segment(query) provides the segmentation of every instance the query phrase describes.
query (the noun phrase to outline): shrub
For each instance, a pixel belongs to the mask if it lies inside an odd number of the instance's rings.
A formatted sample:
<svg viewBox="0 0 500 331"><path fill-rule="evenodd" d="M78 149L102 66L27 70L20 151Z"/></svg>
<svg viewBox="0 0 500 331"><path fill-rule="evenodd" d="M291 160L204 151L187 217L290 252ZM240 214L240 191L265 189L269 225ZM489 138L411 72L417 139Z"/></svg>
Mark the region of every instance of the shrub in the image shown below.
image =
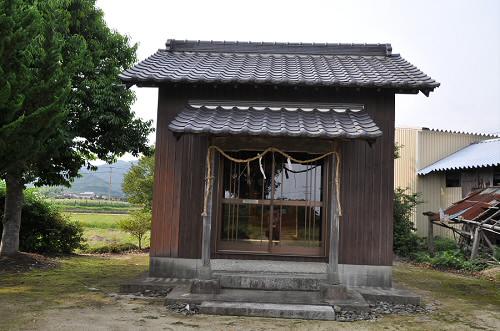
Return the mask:
<svg viewBox="0 0 500 331"><path fill-rule="evenodd" d="M462 251L458 249L454 249L452 250L447 250L439 252L433 257L429 257L428 261L434 268L441 269L450 269L470 271L479 271L483 270L488 266L486 262L480 258L472 260L468 260Z"/></svg>
<svg viewBox="0 0 500 331"><path fill-rule="evenodd" d="M421 252L416 252L411 254L410 256L411 260L412 260L418 263L428 263L430 264L432 259L429 253L424 251L419 251Z"/></svg>
<svg viewBox="0 0 500 331"><path fill-rule="evenodd" d="M95 254L118 253L128 252L130 251L137 250L138 246L135 245L130 243L112 243L112 244L96 247L88 248L84 250L86 253Z"/></svg>
<svg viewBox="0 0 500 331"><path fill-rule="evenodd" d="M79 224L72 222L66 217L61 214L58 208L48 202L38 195L36 190L28 188L25 192L25 198L22 210L22 216L20 234L20 251L43 253L70 253L77 249L85 248L85 240L83 236L83 229ZM5 199L5 190L0 186L0 216L3 217L3 211ZM2 230L2 224L0 221L0 233Z"/></svg>
<svg viewBox="0 0 500 331"><path fill-rule="evenodd" d="M119 227L124 231L129 233L138 240L138 245L139 249L142 249L142 241L147 232L151 230L151 212L146 210L139 210L131 213L131 216L119 222Z"/></svg>
<svg viewBox="0 0 500 331"><path fill-rule="evenodd" d="M407 194L405 189L397 188L394 193L394 208L393 215L394 219L393 232L393 249L396 254L400 256L407 257L421 249L422 241L415 233L415 229L411 220L410 219L412 212L418 203L420 203L418 194Z"/></svg>
<svg viewBox="0 0 500 331"><path fill-rule="evenodd" d="M435 252L440 252L454 250L460 249L459 248L457 244L453 239L436 236L435 238L434 236L434 246Z"/></svg>

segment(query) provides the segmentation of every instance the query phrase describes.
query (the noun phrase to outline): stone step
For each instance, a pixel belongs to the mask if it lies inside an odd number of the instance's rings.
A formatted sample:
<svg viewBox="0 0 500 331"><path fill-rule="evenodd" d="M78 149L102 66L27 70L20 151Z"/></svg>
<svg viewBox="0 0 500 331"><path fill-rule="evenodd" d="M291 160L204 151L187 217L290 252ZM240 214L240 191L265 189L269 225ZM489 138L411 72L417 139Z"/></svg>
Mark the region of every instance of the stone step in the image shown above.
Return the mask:
<svg viewBox="0 0 500 331"><path fill-rule="evenodd" d="M281 291L263 290L239 289L222 289L220 293L214 296L210 301L240 302L269 303L301 304L330 305L327 303L321 303L320 293L317 291L287 291L279 290Z"/></svg>
<svg viewBox="0 0 500 331"><path fill-rule="evenodd" d="M309 274L287 273L246 273L224 272L214 272L213 276L220 279L221 288L244 289L279 290L288 291L286 290L301 291L318 291L320 282L325 280L326 276L323 274Z"/></svg>
<svg viewBox="0 0 500 331"><path fill-rule="evenodd" d="M331 306L315 305L283 304L260 303L250 302L228 302L206 301L199 306L199 310L201 314L221 315L244 316L282 318L303 319L318 320L335 320L335 312Z"/></svg>
<svg viewBox="0 0 500 331"><path fill-rule="evenodd" d="M239 303L246 303L251 302L257 304L265 304L308 305L337 307L342 310L363 312L369 310L369 305L358 292L349 291L349 298L330 300L326 300L322 299L319 291L281 291L242 289L223 289L217 294L201 294L191 293L188 287L183 287L179 286L166 296L165 304L183 303L186 304L200 304L207 301L214 302Z"/></svg>

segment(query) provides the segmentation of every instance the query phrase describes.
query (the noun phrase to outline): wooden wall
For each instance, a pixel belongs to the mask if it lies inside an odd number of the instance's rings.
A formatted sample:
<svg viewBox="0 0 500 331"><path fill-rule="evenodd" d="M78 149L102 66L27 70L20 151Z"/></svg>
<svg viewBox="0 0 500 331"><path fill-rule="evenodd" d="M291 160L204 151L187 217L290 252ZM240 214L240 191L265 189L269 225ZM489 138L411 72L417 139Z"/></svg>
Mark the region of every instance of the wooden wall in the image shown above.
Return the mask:
<svg viewBox="0 0 500 331"><path fill-rule="evenodd" d="M359 141L344 142L341 146L342 164L341 187L342 216L340 220L340 250L339 263L351 264L384 265L392 265L393 198L394 162L394 96L387 95L368 99L364 102L367 106L367 110L384 134L370 147L365 142Z"/></svg>
<svg viewBox="0 0 500 331"><path fill-rule="evenodd" d="M339 262L347 264L392 265L392 259L393 146L394 142L394 92L377 92L369 90L352 91L345 90L301 88L297 89L287 88L224 87L162 86L159 90L157 129L155 182L153 205L153 224L150 256L163 256L189 258L201 258L201 237L202 225L201 216L206 150L209 140L203 136L184 135L177 139L168 129L167 125L190 99L264 100L306 102L364 103L384 134L371 147L364 141L341 141L342 161L342 187L341 196L343 211L340 227L340 250ZM302 257L287 257L282 259L304 261L309 259ZM247 258L261 259L266 257L243 256ZM238 258L238 256L217 256L229 258Z"/></svg>
<svg viewBox="0 0 500 331"><path fill-rule="evenodd" d="M176 90L164 89L160 88L157 119L154 192L153 201L153 218L150 256L159 256L183 257L187 258L200 256L201 230L201 216L205 162L207 146L206 138L199 136L185 135L181 137L175 137L168 129L168 125L175 115L185 104L186 100L176 95Z"/></svg>

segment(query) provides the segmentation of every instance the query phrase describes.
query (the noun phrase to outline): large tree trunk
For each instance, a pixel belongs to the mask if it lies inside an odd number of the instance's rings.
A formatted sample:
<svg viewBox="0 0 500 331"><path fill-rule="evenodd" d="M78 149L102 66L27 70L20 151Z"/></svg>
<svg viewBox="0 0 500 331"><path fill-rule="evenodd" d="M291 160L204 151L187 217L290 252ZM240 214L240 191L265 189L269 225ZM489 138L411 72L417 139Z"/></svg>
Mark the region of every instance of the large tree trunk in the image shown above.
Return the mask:
<svg viewBox="0 0 500 331"><path fill-rule="evenodd" d="M5 180L6 180L6 193L3 223L3 230L0 247L0 256L7 256L16 254L19 250L19 236L21 221L21 215L23 202L24 198L23 193L24 185L22 181L22 176L17 174L7 173Z"/></svg>

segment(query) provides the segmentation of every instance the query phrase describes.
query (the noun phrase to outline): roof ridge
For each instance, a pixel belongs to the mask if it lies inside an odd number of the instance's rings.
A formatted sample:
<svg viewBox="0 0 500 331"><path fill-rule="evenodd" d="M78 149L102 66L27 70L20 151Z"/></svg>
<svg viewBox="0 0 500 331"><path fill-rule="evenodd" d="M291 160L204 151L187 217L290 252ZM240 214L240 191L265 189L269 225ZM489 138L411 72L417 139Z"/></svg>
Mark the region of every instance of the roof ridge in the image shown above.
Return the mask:
<svg viewBox="0 0 500 331"><path fill-rule="evenodd" d="M166 51L191 52L235 53L285 54L329 55L360 55L383 56L392 56L392 47L390 43L322 43L282 42L221 41L184 40L168 39L166 43Z"/></svg>
<svg viewBox="0 0 500 331"><path fill-rule="evenodd" d="M449 129L430 128L428 127L421 127L422 132L423 131L430 131L443 133L460 134L471 135L480 136L500 138L500 135L495 133L487 133L468 131L464 131Z"/></svg>

